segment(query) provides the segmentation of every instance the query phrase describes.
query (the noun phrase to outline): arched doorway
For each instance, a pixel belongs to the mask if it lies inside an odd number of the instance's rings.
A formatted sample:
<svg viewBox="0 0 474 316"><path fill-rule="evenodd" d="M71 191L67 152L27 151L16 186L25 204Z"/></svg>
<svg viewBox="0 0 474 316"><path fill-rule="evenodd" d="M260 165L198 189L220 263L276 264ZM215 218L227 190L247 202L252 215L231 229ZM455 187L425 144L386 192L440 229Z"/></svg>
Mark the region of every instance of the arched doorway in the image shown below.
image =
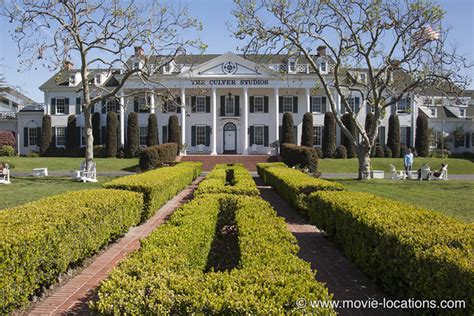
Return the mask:
<svg viewBox="0 0 474 316"><path fill-rule="evenodd" d="M224 153L236 153L237 139L237 132L236 125L233 123L229 122L224 125Z"/></svg>

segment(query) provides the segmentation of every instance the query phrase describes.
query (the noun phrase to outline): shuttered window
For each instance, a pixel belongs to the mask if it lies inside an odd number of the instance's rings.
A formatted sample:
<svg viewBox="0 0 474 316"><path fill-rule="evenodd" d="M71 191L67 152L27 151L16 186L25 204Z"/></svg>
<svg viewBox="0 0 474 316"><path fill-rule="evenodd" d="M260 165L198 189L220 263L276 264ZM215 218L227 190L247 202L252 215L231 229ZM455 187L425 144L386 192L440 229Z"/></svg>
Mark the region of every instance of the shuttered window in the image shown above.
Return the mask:
<svg viewBox="0 0 474 316"><path fill-rule="evenodd" d="M140 126L139 131L139 145L142 146L147 146L148 131L148 127L146 126Z"/></svg>
<svg viewBox="0 0 474 316"><path fill-rule="evenodd" d="M65 145L66 127L56 127L55 130L56 147L64 147Z"/></svg>
<svg viewBox="0 0 474 316"><path fill-rule="evenodd" d="M197 96L196 99L196 112L205 113L206 111L206 97L204 96Z"/></svg>
<svg viewBox="0 0 474 316"><path fill-rule="evenodd" d="M254 128L254 138L253 142L255 145L259 145L263 146L264 144L264 126L262 125L255 125Z"/></svg>
<svg viewBox="0 0 474 316"><path fill-rule="evenodd" d="M322 133L323 127L321 126L313 126L313 145L316 146L321 146L322 144Z"/></svg>
<svg viewBox="0 0 474 316"><path fill-rule="evenodd" d="M38 136L38 128L29 128L28 131L28 142L29 146L36 146L40 145L38 143L39 134Z"/></svg>
<svg viewBox="0 0 474 316"><path fill-rule="evenodd" d="M293 112L293 97L291 96L284 96L283 99L283 112Z"/></svg>
<svg viewBox="0 0 474 316"><path fill-rule="evenodd" d="M65 104L65 99L63 98L60 98L56 99L56 114L62 114L66 113Z"/></svg>
<svg viewBox="0 0 474 316"><path fill-rule="evenodd" d="M206 126L204 125L197 125L196 128L196 145L206 145Z"/></svg>
<svg viewBox="0 0 474 316"><path fill-rule="evenodd" d="M263 113L264 111L264 97L262 96L255 96L254 99L254 112L257 113Z"/></svg>

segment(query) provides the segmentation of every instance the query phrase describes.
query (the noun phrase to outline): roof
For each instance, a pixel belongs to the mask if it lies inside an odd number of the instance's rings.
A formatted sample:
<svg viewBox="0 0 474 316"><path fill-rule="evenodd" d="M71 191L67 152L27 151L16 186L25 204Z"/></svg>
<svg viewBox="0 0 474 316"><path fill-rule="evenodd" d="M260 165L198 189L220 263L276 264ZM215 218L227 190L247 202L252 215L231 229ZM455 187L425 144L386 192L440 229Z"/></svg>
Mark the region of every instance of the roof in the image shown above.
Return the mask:
<svg viewBox="0 0 474 316"><path fill-rule="evenodd" d="M40 90L51 89L70 89L69 83L69 79L70 75L75 74L81 71L80 69L74 69L70 70L61 70L59 71L45 82L39 87ZM111 70L107 68L102 69L98 68L98 69L89 69L91 76L90 82L94 80L94 75L101 73L108 72ZM108 87L110 86L114 86L117 84L116 79L112 77L114 76L110 76L105 83L104 81L104 85ZM112 69L114 74L119 73L120 70L116 69ZM79 85L77 85L79 91L82 87Z"/></svg>
<svg viewBox="0 0 474 316"><path fill-rule="evenodd" d="M9 86L0 86L0 97L4 97L8 99L9 99L10 96L14 97L14 100L11 100L17 103L22 103L24 104L35 103L35 101L28 97L17 89L13 87Z"/></svg>

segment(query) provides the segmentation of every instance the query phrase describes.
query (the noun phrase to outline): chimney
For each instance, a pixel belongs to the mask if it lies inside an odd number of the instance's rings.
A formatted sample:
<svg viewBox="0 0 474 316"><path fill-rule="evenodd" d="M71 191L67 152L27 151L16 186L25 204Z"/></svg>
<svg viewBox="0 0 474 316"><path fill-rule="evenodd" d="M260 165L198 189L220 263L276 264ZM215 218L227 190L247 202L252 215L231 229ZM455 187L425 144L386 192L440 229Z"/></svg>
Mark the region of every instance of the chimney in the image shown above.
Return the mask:
<svg viewBox="0 0 474 316"><path fill-rule="evenodd" d="M318 46L317 49L317 51L319 56L326 56L326 46L320 45L322 46Z"/></svg>
<svg viewBox="0 0 474 316"><path fill-rule="evenodd" d="M74 65L71 61L67 60L66 59L63 63L63 69L69 71L73 70L74 66Z"/></svg>
<svg viewBox="0 0 474 316"><path fill-rule="evenodd" d="M135 57L140 57L144 56L144 50L141 46L137 46L133 49L135 49Z"/></svg>

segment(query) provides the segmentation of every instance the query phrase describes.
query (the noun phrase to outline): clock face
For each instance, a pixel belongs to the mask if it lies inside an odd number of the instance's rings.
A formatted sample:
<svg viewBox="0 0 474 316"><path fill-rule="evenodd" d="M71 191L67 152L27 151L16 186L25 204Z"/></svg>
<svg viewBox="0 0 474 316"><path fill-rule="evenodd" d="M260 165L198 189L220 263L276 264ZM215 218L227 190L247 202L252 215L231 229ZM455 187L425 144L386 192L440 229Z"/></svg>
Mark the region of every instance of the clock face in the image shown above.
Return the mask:
<svg viewBox="0 0 474 316"><path fill-rule="evenodd" d="M222 69L225 74L234 74L237 70L237 66L234 62L228 61L230 62L227 62L222 65Z"/></svg>

